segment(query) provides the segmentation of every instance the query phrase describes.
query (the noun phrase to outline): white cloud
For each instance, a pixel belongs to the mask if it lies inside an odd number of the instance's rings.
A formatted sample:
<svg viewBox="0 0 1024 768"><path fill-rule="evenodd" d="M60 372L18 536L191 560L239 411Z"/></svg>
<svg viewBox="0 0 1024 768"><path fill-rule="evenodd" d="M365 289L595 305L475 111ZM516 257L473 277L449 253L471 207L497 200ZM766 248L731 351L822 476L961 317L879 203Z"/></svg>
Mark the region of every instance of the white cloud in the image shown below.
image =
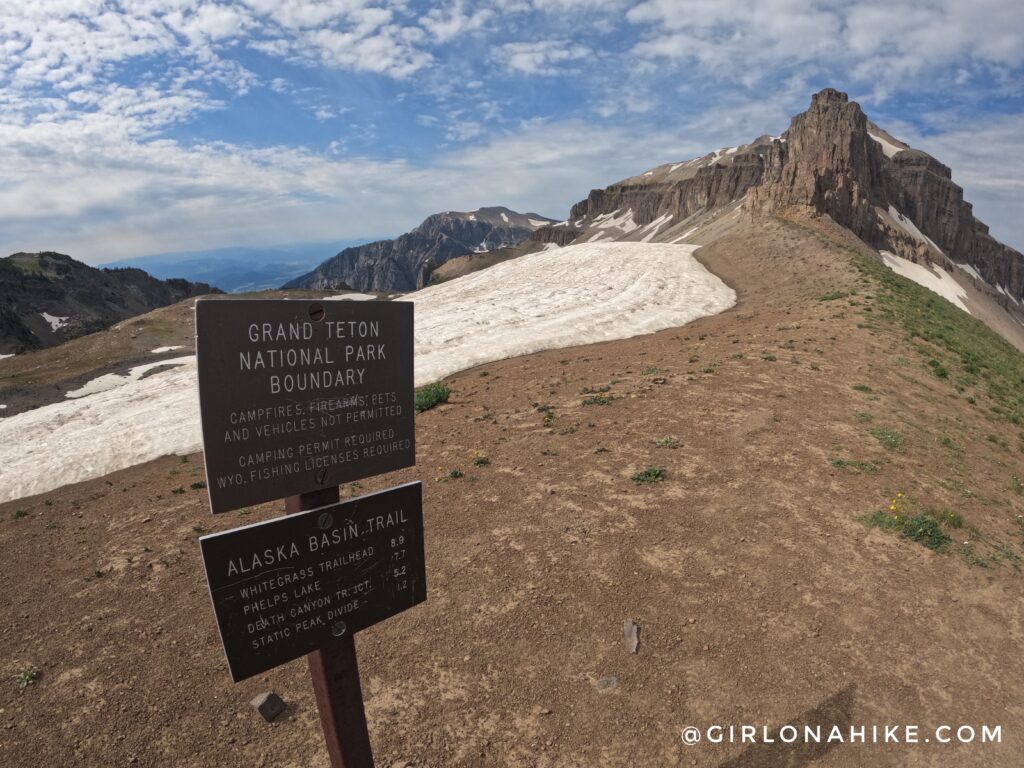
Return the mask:
<svg viewBox="0 0 1024 768"><path fill-rule="evenodd" d="M808 72L830 72L874 85L877 98L922 87L921 77L939 77L945 68L970 62L990 67L1020 67L1024 61L1024 25L1018 0L981 0L967 4L958 0L936 0L926 3L907 0L836 3L831 0L691 0L645 0L627 11L626 19L645 31L645 38L633 47L634 54L646 58L695 63L708 75L750 85L775 77L779 70L805 66Z"/></svg>
<svg viewBox="0 0 1024 768"><path fill-rule="evenodd" d="M509 70L530 75L556 75L562 72L562 65L583 59L591 55L591 50L584 46L563 41L545 40L546 41L508 43L500 47L500 58Z"/></svg>
<svg viewBox="0 0 1024 768"><path fill-rule="evenodd" d="M494 17L494 13L491 9L483 8L470 13L465 12L465 3L461 0L457 0L445 9L433 8L424 16L420 18L420 23L433 37L438 43L444 43L456 38L482 29L487 22Z"/></svg>
<svg viewBox="0 0 1024 768"><path fill-rule="evenodd" d="M188 148L170 140L140 142L123 135L81 131L67 124L0 129L0 252L52 248L94 262L169 249L199 249L231 244L335 238L344 232L366 234L404 231L438 209L473 209L486 202L560 216L589 188L604 185L668 158L699 154L696 141L681 142L673 133L653 131L640 143L624 131L569 121L528 124L520 130L444 154L427 166L405 161L351 160L289 147L245 149L219 143Z"/></svg>

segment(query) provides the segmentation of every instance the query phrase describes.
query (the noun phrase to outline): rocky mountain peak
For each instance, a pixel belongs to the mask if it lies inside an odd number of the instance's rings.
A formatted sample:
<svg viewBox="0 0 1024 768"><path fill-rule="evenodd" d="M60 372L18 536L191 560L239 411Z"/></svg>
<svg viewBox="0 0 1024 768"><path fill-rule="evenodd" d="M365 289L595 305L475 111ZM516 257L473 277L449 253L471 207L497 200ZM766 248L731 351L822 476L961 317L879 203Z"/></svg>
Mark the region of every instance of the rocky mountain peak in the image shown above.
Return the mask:
<svg viewBox="0 0 1024 768"><path fill-rule="evenodd" d="M808 110L794 117L785 135L786 141L777 143L768 156L762 184L751 191L750 202L752 208L770 212L780 211L792 206L809 206L844 224L863 238L874 231L877 217L874 208L884 202L885 177L883 165L885 158L881 146L868 132L868 120L858 103L849 100L847 94L827 87L813 96Z"/></svg>
<svg viewBox="0 0 1024 768"><path fill-rule="evenodd" d="M433 270L456 257L490 252L516 245L530 237L535 230L552 222L549 218L532 213L520 213L503 206L491 206L467 212L450 210L430 215L417 227L393 240L385 240L345 249L310 272L286 284L284 288L340 289L343 285L361 291L412 291L428 283Z"/></svg>
<svg viewBox="0 0 1024 768"><path fill-rule="evenodd" d="M978 221L947 166L896 138L868 119L860 105L838 89L826 88L813 95L807 110L793 117L790 126L780 137L762 136L748 144L721 149L702 157L668 163L597 190L572 207L568 221L539 229L531 238L540 244L626 240L681 242L745 208L751 212L778 215L800 208L827 215L873 247L919 262L932 262L949 269L961 268L993 289L999 300L1024 307L1024 256L992 238L984 224Z"/></svg>

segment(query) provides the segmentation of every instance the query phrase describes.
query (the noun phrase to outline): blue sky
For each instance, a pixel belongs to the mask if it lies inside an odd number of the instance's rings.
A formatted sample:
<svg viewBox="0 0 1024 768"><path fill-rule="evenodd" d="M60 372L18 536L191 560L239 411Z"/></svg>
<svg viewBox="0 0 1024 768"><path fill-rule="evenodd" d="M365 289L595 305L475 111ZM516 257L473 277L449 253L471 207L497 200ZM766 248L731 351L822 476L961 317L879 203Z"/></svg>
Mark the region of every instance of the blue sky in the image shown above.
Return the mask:
<svg viewBox="0 0 1024 768"><path fill-rule="evenodd" d="M1022 250L1024 238L1024 11L1017 0L874 2L828 0L508 0L430 3L353 0L36 0L0 5L0 251L56 249L91 263L157 252L393 235L409 229L433 211L502 204L559 218L589 191L661 163L680 160L784 130L791 115L806 108L812 92L829 85L848 91L883 128L945 162L996 236Z"/></svg>

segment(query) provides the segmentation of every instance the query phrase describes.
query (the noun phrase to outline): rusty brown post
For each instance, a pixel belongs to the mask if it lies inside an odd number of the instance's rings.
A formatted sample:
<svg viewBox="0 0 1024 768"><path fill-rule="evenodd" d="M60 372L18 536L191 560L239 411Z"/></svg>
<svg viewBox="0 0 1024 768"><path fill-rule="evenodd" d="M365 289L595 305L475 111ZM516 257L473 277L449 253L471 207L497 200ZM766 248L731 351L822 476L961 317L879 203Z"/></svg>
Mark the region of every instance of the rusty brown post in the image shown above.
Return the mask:
<svg viewBox="0 0 1024 768"><path fill-rule="evenodd" d="M309 654L307 658L323 731L332 768L373 768L373 760L362 694L353 632L349 633L325 647ZM338 502L340 498L339 489L335 486L286 498L286 513L293 514Z"/></svg>

